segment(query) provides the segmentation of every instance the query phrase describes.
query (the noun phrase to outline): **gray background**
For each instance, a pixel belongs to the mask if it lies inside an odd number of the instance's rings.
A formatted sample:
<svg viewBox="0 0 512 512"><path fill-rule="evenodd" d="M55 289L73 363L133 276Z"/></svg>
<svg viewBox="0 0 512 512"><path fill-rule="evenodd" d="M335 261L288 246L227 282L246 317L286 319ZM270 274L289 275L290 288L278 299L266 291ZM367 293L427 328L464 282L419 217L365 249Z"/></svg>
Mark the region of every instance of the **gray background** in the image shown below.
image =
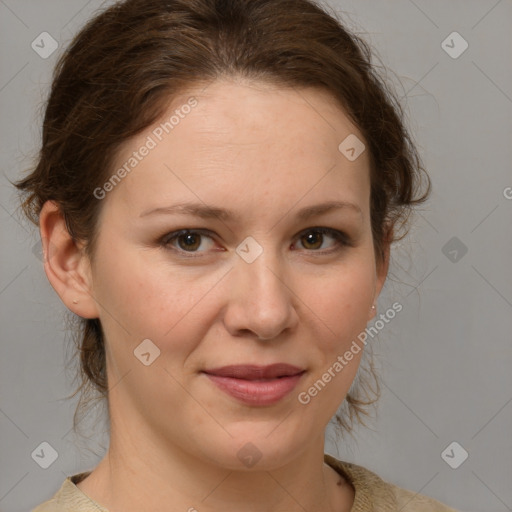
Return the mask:
<svg viewBox="0 0 512 512"><path fill-rule="evenodd" d="M512 511L512 351L510 342L512 325L512 199L512 149L512 63L511 54L512 2L508 0L456 0L330 1L331 7L348 13L347 25L370 41L382 59L396 74L388 74L406 104L412 130L434 184L431 201L419 211L409 237L394 248L389 280L377 306L382 313L398 300L405 307L373 342L383 382L383 396L370 429L358 428L354 438L338 444L329 429L326 452L363 465L396 484L434 497L466 512ZM75 401L63 399L72 391L71 374L64 369L70 347L64 320L64 307L48 283L37 253L38 232L17 214L15 193L6 178L14 180L30 165L40 137L41 100L45 97L54 63L63 46L102 3L98 0L0 0L0 131L1 149L0 206L2 256L0 278L1 330L0 433L0 512L24 512L54 494L66 476L95 466L108 444L101 425L90 431L91 440L77 439L70 430ZM48 469L42 469L30 455L44 440L54 447L59 456ZM59 42L59 49L45 60L30 45L45 30ZM440 455L454 440L470 454L466 461L453 470ZM455 30L470 44L458 58L450 57L440 44ZM462 452L458 447L450 454L455 462ZM448 43L458 51L461 42Z"/></svg>

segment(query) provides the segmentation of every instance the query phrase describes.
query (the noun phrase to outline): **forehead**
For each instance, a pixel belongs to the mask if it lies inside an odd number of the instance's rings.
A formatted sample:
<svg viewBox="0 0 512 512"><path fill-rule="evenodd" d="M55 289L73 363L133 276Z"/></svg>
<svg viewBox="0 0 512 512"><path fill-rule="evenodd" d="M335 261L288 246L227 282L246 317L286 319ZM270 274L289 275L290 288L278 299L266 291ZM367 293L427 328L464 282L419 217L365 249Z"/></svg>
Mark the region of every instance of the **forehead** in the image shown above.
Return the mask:
<svg viewBox="0 0 512 512"><path fill-rule="evenodd" d="M250 206L250 198L261 206L261 201L277 197L284 203L293 204L303 195L325 199L325 193L331 193L329 199L350 199L364 201L369 192L369 156L364 152L352 162L340 152L339 145L349 136L363 140L362 135L330 94L318 89L282 88L259 82L236 81L218 81L206 86L192 88L175 97L159 120L125 144L117 154L113 171L123 166L130 171L108 196L109 202L120 201L133 212L187 198L218 204L226 203Z"/></svg>
<svg viewBox="0 0 512 512"><path fill-rule="evenodd" d="M353 133L362 138L357 127L351 122L339 104L330 93L318 88L285 88L261 82L222 80L192 91L175 99L162 118L169 118L168 114L183 108L192 94L198 103L189 116L193 120L176 127L175 134L179 133L188 140L194 139L199 143L215 145L229 149L232 145L257 147L264 143L270 148L275 147L284 150L295 150L285 155L287 159L313 154L316 158L322 151L330 152L338 146L340 137Z"/></svg>

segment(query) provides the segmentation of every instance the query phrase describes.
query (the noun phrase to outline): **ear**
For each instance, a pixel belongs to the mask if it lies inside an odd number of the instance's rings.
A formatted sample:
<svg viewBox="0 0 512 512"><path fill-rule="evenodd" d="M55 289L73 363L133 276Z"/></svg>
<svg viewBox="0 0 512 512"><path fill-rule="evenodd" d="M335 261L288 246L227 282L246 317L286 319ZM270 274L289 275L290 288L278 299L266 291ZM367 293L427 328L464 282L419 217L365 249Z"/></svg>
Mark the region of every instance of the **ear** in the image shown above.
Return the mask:
<svg viewBox="0 0 512 512"><path fill-rule="evenodd" d="M393 236L393 226L386 226L385 235L383 240L382 257L377 261L376 270L376 281L374 301L375 308L370 310L368 321L374 318L377 314L377 310L376 301L383 287L387 277L389 266L391 241Z"/></svg>
<svg viewBox="0 0 512 512"><path fill-rule="evenodd" d="M39 218L39 224L44 260L44 269L50 283L68 309L84 318L99 318L97 305L92 292L92 282L90 261L82 247L74 241L68 231L63 217L57 204L53 201L48 201L43 205Z"/></svg>

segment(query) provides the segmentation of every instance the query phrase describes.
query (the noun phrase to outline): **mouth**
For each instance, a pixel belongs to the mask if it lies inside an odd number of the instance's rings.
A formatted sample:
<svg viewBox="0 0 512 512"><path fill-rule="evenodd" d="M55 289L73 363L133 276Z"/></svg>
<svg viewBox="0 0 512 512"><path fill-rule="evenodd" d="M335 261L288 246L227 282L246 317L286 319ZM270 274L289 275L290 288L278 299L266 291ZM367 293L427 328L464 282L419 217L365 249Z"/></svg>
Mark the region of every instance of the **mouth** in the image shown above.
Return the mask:
<svg viewBox="0 0 512 512"><path fill-rule="evenodd" d="M255 406L271 405L277 403L292 391L296 386L306 370L286 363L278 363L266 366L246 365L234 365L206 370L202 372L222 391L241 402Z"/></svg>
<svg viewBox="0 0 512 512"><path fill-rule="evenodd" d="M290 377L306 371L298 367L284 363L277 363L265 366L249 365L231 365L208 370L204 370L204 373L221 377L226 377L245 380L267 380L285 377Z"/></svg>

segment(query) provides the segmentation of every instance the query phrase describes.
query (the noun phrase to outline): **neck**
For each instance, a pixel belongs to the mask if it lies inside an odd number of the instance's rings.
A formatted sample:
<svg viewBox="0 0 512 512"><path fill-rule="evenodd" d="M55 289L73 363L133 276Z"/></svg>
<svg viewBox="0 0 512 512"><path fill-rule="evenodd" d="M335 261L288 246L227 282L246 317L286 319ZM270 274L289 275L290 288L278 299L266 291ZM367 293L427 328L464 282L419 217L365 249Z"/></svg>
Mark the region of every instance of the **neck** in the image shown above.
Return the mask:
<svg viewBox="0 0 512 512"><path fill-rule="evenodd" d="M187 511L192 512L233 512L242 510L253 512L292 512L349 511L353 500L353 489L335 471L324 463L323 455L324 439L322 435L294 457L278 468L257 470L251 469L242 471L219 467L212 462L200 460L171 444L158 444L153 436L138 435L134 437L127 435L119 436L113 427L111 434L111 443L106 455L90 476L77 485L83 492L112 512L139 512L144 509L159 512Z"/></svg>

